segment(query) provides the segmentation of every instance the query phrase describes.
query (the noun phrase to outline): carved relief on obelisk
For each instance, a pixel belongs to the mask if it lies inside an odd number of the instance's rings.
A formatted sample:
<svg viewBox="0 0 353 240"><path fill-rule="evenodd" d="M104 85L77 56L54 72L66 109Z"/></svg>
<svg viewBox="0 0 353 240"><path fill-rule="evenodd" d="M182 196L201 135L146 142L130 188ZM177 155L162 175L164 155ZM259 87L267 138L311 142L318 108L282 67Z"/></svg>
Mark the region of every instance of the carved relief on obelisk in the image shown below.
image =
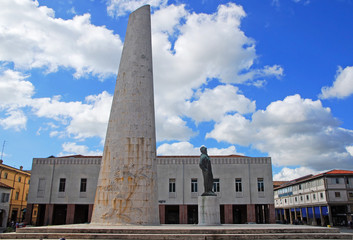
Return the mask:
<svg viewBox="0 0 353 240"><path fill-rule="evenodd" d="M156 151L154 104L151 35L150 8L147 4L130 14L129 19L113 100L104 148L95 201L91 222L101 224L159 224L157 188Z"/></svg>

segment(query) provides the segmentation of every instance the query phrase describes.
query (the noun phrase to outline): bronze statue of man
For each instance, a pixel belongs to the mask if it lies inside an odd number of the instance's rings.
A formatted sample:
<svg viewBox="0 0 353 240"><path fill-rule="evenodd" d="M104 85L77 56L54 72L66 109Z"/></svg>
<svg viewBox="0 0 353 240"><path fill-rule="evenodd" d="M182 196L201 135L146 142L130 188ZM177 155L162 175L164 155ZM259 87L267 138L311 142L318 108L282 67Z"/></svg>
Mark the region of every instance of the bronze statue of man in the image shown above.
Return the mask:
<svg viewBox="0 0 353 240"><path fill-rule="evenodd" d="M211 161L207 153L207 148L204 146L203 145L200 149L201 152L200 161L199 165L201 169L203 174L204 184L204 194L203 192L202 196L216 196L216 194L212 191L213 185L213 176L212 172Z"/></svg>

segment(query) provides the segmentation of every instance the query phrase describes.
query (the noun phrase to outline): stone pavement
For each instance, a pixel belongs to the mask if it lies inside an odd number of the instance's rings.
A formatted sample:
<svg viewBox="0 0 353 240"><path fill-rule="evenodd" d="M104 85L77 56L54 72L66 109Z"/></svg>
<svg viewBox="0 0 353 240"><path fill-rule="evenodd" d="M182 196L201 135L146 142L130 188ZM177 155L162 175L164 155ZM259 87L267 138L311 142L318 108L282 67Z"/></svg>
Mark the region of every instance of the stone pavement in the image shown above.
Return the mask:
<svg viewBox="0 0 353 240"><path fill-rule="evenodd" d="M113 226L89 224L77 224L73 225L65 225L19 228L16 233L8 234L0 234L0 239L57 239L62 238L71 239L148 239L159 240L172 239L208 240L249 239L353 239L353 233L341 233L339 228L333 228L299 225L269 224L244 224L209 226L187 225L167 225L149 226L125 225Z"/></svg>

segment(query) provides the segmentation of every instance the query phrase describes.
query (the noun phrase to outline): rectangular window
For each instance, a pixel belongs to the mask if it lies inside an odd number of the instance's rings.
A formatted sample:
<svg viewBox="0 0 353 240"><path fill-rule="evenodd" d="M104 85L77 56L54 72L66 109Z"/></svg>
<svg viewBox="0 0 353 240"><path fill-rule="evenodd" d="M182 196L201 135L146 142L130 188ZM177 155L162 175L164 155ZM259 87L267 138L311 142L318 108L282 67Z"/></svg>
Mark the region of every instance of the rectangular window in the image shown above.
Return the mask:
<svg viewBox="0 0 353 240"><path fill-rule="evenodd" d="M80 184L80 192L86 192L87 183L87 179L86 178L82 178Z"/></svg>
<svg viewBox="0 0 353 240"><path fill-rule="evenodd" d="M198 183L197 179L191 179L191 192L196 193L198 192Z"/></svg>
<svg viewBox="0 0 353 240"><path fill-rule="evenodd" d="M295 196L295 202L299 201L298 200L297 196L296 198Z"/></svg>
<svg viewBox="0 0 353 240"><path fill-rule="evenodd" d="M258 192L264 192L264 179L263 178L259 178L257 179L258 187Z"/></svg>
<svg viewBox="0 0 353 240"><path fill-rule="evenodd" d="M309 195L306 195L306 200L309 200L310 199Z"/></svg>
<svg viewBox="0 0 353 240"><path fill-rule="evenodd" d="M21 177L19 175L18 180L18 182L21 182Z"/></svg>
<svg viewBox="0 0 353 240"><path fill-rule="evenodd" d="M340 183L339 178L336 178L335 180L336 184L339 184Z"/></svg>
<svg viewBox="0 0 353 240"><path fill-rule="evenodd" d="M6 172L4 172L4 179L7 179L8 177L8 173Z"/></svg>
<svg viewBox="0 0 353 240"><path fill-rule="evenodd" d="M44 197L45 193L44 195L46 184L46 180L44 178L40 178L38 183L37 196L39 198L40 198Z"/></svg>
<svg viewBox="0 0 353 240"><path fill-rule="evenodd" d="M335 196L336 198L340 198L341 197L340 192L335 192Z"/></svg>
<svg viewBox="0 0 353 240"><path fill-rule="evenodd" d="M349 192L348 195L349 193L349 198L353 198L353 192Z"/></svg>
<svg viewBox="0 0 353 240"><path fill-rule="evenodd" d="M60 178L59 187L59 192L65 192L66 179L64 178Z"/></svg>
<svg viewBox="0 0 353 240"><path fill-rule="evenodd" d="M316 194L313 194L312 196L313 200L316 200Z"/></svg>
<svg viewBox="0 0 353 240"><path fill-rule="evenodd" d="M323 199L324 197L324 195L321 191L320 196L320 198Z"/></svg>
<svg viewBox="0 0 353 240"><path fill-rule="evenodd" d="M8 193L2 193L1 199L2 200L0 201L5 203L9 201L9 198L10 194Z"/></svg>
<svg viewBox="0 0 353 240"><path fill-rule="evenodd" d="M303 196L300 196L300 200L303 201Z"/></svg>
<svg viewBox="0 0 353 240"><path fill-rule="evenodd" d="M15 195L15 200L18 200L19 198L19 192L16 192Z"/></svg>
<svg viewBox="0 0 353 240"><path fill-rule="evenodd" d="M235 191L238 192L242 192L242 179L240 178L236 178L235 181Z"/></svg>
<svg viewBox="0 0 353 240"><path fill-rule="evenodd" d="M303 189L302 188L302 185L300 183L299 185L299 190Z"/></svg>
<svg viewBox="0 0 353 240"><path fill-rule="evenodd" d="M175 178L170 178L169 181L169 192L175 192L176 188L175 182L176 182Z"/></svg>
<svg viewBox="0 0 353 240"><path fill-rule="evenodd" d="M26 193L25 201L28 201L28 193Z"/></svg>
<svg viewBox="0 0 353 240"><path fill-rule="evenodd" d="M220 192L220 180L218 179L214 179L213 186L213 191L216 192Z"/></svg>

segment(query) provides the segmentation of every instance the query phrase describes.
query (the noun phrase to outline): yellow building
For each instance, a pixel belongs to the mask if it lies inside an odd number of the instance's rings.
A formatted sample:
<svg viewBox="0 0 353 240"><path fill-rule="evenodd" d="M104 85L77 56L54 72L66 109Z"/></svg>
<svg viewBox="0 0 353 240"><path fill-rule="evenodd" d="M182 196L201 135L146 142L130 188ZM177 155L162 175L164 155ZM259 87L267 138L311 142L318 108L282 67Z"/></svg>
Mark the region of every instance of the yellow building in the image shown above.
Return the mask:
<svg viewBox="0 0 353 240"><path fill-rule="evenodd" d="M14 221L15 222L22 222L24 218L26 210L27 204L28 195L30 179L31 174L30 171L24 171L22 165L19 169L3 164L3 160L0 160L0 183L3 183L13 188L11 191L10 200L10 205L8 218L8 222Z"/></svg>

